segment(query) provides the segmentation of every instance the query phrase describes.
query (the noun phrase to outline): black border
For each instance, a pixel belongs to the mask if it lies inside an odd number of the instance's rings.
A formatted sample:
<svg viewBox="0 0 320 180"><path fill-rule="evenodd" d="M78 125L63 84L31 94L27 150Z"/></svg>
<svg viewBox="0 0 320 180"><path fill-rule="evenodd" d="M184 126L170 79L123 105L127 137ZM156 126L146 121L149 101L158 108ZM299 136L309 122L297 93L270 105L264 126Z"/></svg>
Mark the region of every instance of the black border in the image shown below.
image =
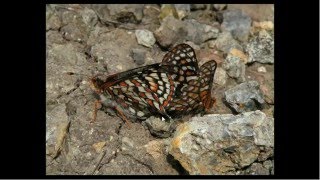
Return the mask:
<svg viewBox="0 0 320 180"><path fill-rule="evenodd" d="M8 89L4 97L8 94L5 113L9 115L3 121L1 136L3 141L1 150L2 160L2 165L0 176L7 178L91 178L153 178L157 179L178 178L197 178L223 179L228 178L251 179L261 178L265 179L274 178L319 178L319 76L319 53L319 44L312 44L311 40L319 39L319 25L315 27L316 23L319 23L319 17L315 13L320 4L311 6L311 2L297 3L298 8L293 8L293 2L265 1L247 2L247 4L264 3L275 3L275 139L275 176L269 176L45 176L45 95L45 59L46 55L45 34L45 3L58 3L51 1L35 4L24 4L14 5L14 12L19 12L20 19L12 20L7 24L6 30L14 34L10 36L8 43L3 43L8 47L14 49L13 53L6 52L5 63L14 63L3 67L7 72L3 75L5 82L3 89ZM229 3L232 1L219 1L214 2ZM120 2L107 1L112 4ZM161 1L156 3L170 3ZM2 17L8 17L7 13ZM9 25L17 25L13 28ZM14 70L9 68L14 66Z"/></svg>

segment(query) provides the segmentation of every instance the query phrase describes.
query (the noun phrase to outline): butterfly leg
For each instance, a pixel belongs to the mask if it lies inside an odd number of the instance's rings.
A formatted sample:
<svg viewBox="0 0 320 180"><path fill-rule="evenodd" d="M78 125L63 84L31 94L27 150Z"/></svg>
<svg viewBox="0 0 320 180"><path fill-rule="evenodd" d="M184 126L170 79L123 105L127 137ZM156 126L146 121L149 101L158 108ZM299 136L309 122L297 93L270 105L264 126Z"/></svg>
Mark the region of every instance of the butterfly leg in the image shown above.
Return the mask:
<svg viewBox="0 0 320 180"><path fill-rule="evenodd" d="M89 122L91 123L95 122L97 117L97 113L99 108L97 107L101 106L101 100L96 100L94 106L93 119Z"/></svg>
<svg viewBox="0 0 320 180"><path fill-rule="evenodd" d="M130 129L131 127L131 123L130 122L123 113L121 109L117 106L115 106L115 109L119 114L124 121L125 119L125 123L126 121Z"/></svg>

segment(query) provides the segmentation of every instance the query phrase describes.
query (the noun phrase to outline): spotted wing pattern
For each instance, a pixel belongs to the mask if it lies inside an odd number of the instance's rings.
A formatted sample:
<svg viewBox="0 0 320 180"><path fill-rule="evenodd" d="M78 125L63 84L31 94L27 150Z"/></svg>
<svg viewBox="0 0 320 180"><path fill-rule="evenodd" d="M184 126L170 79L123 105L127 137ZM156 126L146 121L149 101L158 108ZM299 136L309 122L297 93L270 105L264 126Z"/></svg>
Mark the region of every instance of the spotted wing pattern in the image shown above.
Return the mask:
<svg viewBox="0 0 320 180"><path fill-rule="evenodd" d="M207 62L200 67L200 79L201 77L200 84L200 93L199 93L201 101L205 110L209 110L212 106L215 101L212 97L211 95L211 91L213 83L214 75L217 67L217 63L213 60Z"/></svg>
<svg viewBox="0 0 320 180"><path fill-rule="evenodd" d="M166 67L159 64L154 64L134 69L124 72L112 75L107 78L104 84L100 87L104 92L109 94L120 104L123 109L127 109L131 115L140 119L144 119L151 114L160 114L162 117L169 118L165 110L172 98L174 90L174 85L173 81L169 75L165 71Z"/></svg>
<svg viewBox="0 0 320 180"><path fill-rule="evenodd" d="M122 111L126 112L129 117L134 117L140 119L145 119L151 115L157 114L166 119L173 117L180 117L187 114L197 113L203 110L208 110L212 105L211 90L213 78L216 67L216 61L210 61L206 63L199 68L195 53L192 47L186 44L180 44L171 49L164 57L162 62L160 63L137 68L127 71L109 76L105 81L100 81L100 83L94 82L102 92L103 94L111 96L116 103L113 103L114 106L120 106Z"/></svg>

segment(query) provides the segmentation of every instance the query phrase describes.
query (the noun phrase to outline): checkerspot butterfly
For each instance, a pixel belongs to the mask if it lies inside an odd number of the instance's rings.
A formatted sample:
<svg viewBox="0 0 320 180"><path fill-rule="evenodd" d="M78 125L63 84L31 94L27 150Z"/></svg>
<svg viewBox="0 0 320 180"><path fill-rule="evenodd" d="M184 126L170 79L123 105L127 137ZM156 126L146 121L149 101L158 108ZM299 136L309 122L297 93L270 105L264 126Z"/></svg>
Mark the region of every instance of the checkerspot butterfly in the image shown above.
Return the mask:
<svg viewBox="0 0 320 180"><path fill-rule="evenodd" d="M211 90L213 77L216 66L215 60L206 63L199 68L195 53L191 46L184 44L180 44L176 46L165 55L162 62L137 68L131 70L108 76L104 82L98 78L92 78L92 84L100 96L101 103L110 108L114 109L125 121L127 117L135 119L145 119L152 115L159 116L167 120L172 118L179 117L186 114L195 113L211 107L212 103L210 92Z"/></svg>

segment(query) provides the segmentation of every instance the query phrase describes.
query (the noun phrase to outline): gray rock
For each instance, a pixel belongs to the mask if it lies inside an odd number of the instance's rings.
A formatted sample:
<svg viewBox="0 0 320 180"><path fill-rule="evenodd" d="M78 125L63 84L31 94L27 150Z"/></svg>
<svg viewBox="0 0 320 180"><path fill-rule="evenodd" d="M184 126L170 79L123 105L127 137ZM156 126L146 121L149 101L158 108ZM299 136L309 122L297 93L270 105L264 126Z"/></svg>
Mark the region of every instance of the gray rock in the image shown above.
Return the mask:
<svg viewBox="0 0 320 180"><path fill-rule="evenodd" d="M75 41L79 42L83 42L87 41L89 35L91 30L92 30L97 22L97 18L95 14L92 10L85 8L84 10L78 11L65 11L61 12L61 16L62 20L64 26L62 27L60 31L64 36L67 40Z"/></svg>
<svg viewBox="0 0 320 180"><path fill-rule="evenodd" d="M110 4L106 6L108 7L111 18L111 19L116 20L122 23L129 23L127 22L134 23L138 23L142 20L143 16L143 9L144 5L142 4Z"/></svg>
<svg viewBox="0 0 320 180"><path fill-rule="evenodd" d="M242 51L243 49L241 45L234 39L233 38L230 32L225 31L221 33L220 33L215 42L215 47L216 45L217 49L223 51L225 53L229 53L230 50L234 48Z"/></svg>
<svg viewBox="0 0 320 180"><path fill-rule="evenodd" d="M254 112L247 112L236 116L229 114L217 115L219 114L206 115L202 117L193 117L190 121L179 125L168 147L168 152L177 159L184 168L192 175L198 174L205 175L215 175L232 174L236 174L236 170L243 168L255 162L259 155L261 146L272 147L273 149L273 140L274 136L273 125L273 120L268 119L265 114L260 111L256 111Z"/></svg>
<svg viewBox="0 0 320 180"><path fill-rule="evenodd" d="M250 63L254 62L265 63L269 63L273 64L274 62L274 40L273 35L271 35L265 30L261 30L258 35L259 36L255 36L251 39L249 41L246 47L246 50L249 56L248 61Z"/></svg>
<svg viewBox="0 0 320 180"><path fill-rule="evenodd" d="M144 5L142 4L112 4L104 5L100 4L96 4L91 6L91 8L95 11L102 22L107 23L116 23L114 24L123 23L136 23L134 24L141 22L141 21L143 17L143 11Z"/></svg>
<svg viewBox="0 0 320 180"><path fill-rule="evenodd" d="M186 37L185 38L186 40L194 42L194 43L199 45L204 42L210 39L215 39L218 37L219 33L219 29L216 28L205 24L202 24L193 19L188 19L184 21L185 23L185 28L187 31L188 32Z"/></svg>
<svg viewBox="0 0 320 180"><path fill-rule="evenodd" d="M249 82L242 83L232 88L225 91L225 99L228 104L238 113L246 111L252 111L261 108L261 107L265 102L263 98L263 94L261 92L259 87L259 83L255 81L247 81Z"/></svg>
<svg viewBox="0 0 320 180"><path fill-rule="evenodd" d="M245 81L245 64L241 59L240 57L236 56L233 54L229 53L222 65L222 66L226 71L229 77L234 78L238 81L236 82L240 82L240 83Z"/></svg>
<svg viewBox="0 0 320 180"><path fill-rule="evenodd" d="M231 11L227 11L223 12L223 22L221 26L224 29L231 32L231 33L235 39L245 42L248 40L249 35L252 21L250 17L246 14L240 10L235 10Z"/></svg>
<svg viewBox="0 0 320 180"><path fill-rule="evenodd" d="M164 21L162 22L160 27L154 32L154 35L157 41L163 47L169 47L175 44L177 44L183 42L184 39L188 32L187 29L184 28L185 24L181 21L178 20L171 16L168 16L162 20Z"/></svg>
<svg viewBox="0 0 320 180"><path fill-rule="evenodd" d="M135 34L139 45L140 44L150 48L155 44L156 40L152 32L151 32L147 30L137 30L136 29Z"/></svg>
<svg viewBox="0 0 320 180"><path fill-rule="evenodd" d="M156 30L155 33L156 38L160 45L164 47L168 47L174 44L177 44L186 41L190 41L198 45L210 39L214 39L218 37L219 31L217 28L204 24L198 23L196 20L192 19L188 19L184 21L180 21L176 19L171 16L167 16L163 21L159 29Z"/></svg>
<svg viewBox="0 0 320 180"><path fill-rule="evenodd" d="M215 83L222 86L226 84L227 78L227 74L225 70L219 67L216 69L216 71L214 77L214 83Z"/></svg>
<svg viewBox="0 0 320 180"><path fill-rule="evenodd" d="M58 104L46 113L46 145L47 155L51 156L52 158L56 157L61 150L62 148L62 144L66 135L68 131L68 128L70 121L67 114L66 109L66 105L64 104Z"/></svg>
<svg viewBox="0 0 320 180"><path fill-rule="evenodd" d="M132 54L131 54L134 61L137 65L141 65L145 63L146 55L146 51L141 49L132 49Z"/></svg>
<svg viewBox="0 0 320 180"><path fill-rule="evenodd" d="M268 172L270 171L261 165L263 164L257 163L253 163L245 172L245 174L254 175L267 175L271 174Z"/></svg>
<svg viewBox="0 0 320 180"><path fill-rule="evenodd" d="M148 128L151 134L155 136L163 138L168 137L171 135L175 128L175 124L177 124L173 121L169 121L171 122L162 121L160 118L156 118L152 116L153 117L148 118L147 120L143 122Z"/></svg>
<svg viewBox="0 0 320 180"><path fill-rule="evenodd" d="M269 160L266 161L265 162L264 160L263 165L266 169L271 170L273 169L273 161Z"/></svg>
<svg viewBox="0 0 320 180"><path fill-rule="evenodd" d="M111 162L107 164L102 166L99 170L98 175L153 175L153 173L151 169L146 166L142 164L131 156L125 155L120 154L114 159L110 161Z"/></svg>
<svg viewBox="0 0 320 180"><path fill-rule="evenodd" d="M96 41L91 40L89 41L93 43L89 51L90 55L98 62L95 66L101 67L100 71L104 71L101 73L105 73L105 68L107 68L108 72L111 74L128 70L136 67L136 63L128 63L132 61L130 54L133 48L139 48L134 34L121 29L117 29L110 32L105 32L99 33L99 36L95 37Z"/></svg>
<svg viewBox="0 0 320 180"><path fill-rule="evenodd" d="M190 14L190 4L174 4L174 6L178 14L180 20L181 19L182 19Z"/></svg>
<svg viewBox="0 0 320 180"><path fill-rule="evenodd" d="M57 30L62 26L61 21L59 17L56 12L55 10L54 12L54 7L53 7L50 5L46 5L46 28L47 32L49 30Z"/></svg>
<svg viewBox="0 0 320 180"><path fill-rule="evenodd" d="M93 10L86 7L81 11L80 10L80 14L82 17L83 22L87 25L90 30L92 30L92 29L98 22L98 17L95 12L94 10L93 12Z"/></svg>
<svg viewBox="0 0 320 180"><path fill-rule="evenodd" d="M262 21L267 21L269 20L274 21L274 5L272 4L228 4L228 10L236 10L240 9L241 10L247 14L255 21L261 22Z"/></svg>

